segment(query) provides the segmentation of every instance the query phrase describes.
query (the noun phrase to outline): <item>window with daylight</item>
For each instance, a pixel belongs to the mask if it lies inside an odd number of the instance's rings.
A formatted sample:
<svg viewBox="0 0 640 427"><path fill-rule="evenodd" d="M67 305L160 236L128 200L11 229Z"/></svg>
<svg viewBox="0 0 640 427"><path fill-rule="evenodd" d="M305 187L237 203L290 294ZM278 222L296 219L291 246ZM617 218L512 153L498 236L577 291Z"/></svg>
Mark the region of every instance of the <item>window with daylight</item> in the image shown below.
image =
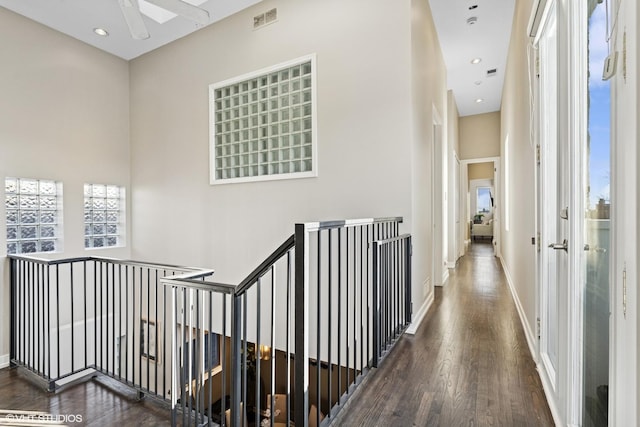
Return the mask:
<svg viewBox="0 0 640 427"><path fill-rule="evenodd" d="M210 86L211 129L211 183L216 184L262 180L309 177L316 176L315 71L315 56L310 56L219 83Z"/></svg>
<svg viewBox="0 0 640 427"><path fill-rule="evenodd" d="M85 233L85 248L95 248L123 246L124 242L123 235L124 229L123 225L124 211L124 188L114 185L84 184L84 211Z"/></svg>
<svg viewBox="0 0 640 427"><path fill-rule="evenodd" d="M7 254L19 254L43 252L54 252L59 251L59 226L61 222L62 200L62 184L53 181L10 177L5 179L5 197L7 241Z"/></svg>
<svg viewBox="0 0 640 427"><path fill-rule="evenodd" d="M488 187L477 187L476 203L477 209L477 213L481 214L485 214L490 212L493 205L493 202L491 193L491 189Z"/></svg>

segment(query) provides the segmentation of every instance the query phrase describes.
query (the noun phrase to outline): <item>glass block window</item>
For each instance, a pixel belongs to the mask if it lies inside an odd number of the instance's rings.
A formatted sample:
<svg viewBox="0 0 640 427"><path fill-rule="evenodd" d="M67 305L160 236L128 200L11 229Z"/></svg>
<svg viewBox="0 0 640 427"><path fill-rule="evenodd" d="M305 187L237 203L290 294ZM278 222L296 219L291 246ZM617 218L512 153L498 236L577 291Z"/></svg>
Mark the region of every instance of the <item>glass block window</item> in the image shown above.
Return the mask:
<svg viewBox="0 0 640 427"><path fill-rule="evenodd" d="M59 226L61 222L62 198L61 184L53 181L19 178L5 178L5 202L6 214L7 254L22 254L44 252L55 252L59 250Z"/></svg>
<svg viewBox="0 0 640 427"><path fill-rule="evenodd" d="M85 248L96 248L122 246L124 242L123 234L124 230L123 222L124 214L124 188L114 185L90 184L84 184L84 206Z"/></svg>
<svg viewBox="0 0 640 427"><path fill-rule="evenodd" d="M219 83L210 86L211 135L211 184L262 180L309 177L316 176L315 72L315 56L310 56Z"/></svg>

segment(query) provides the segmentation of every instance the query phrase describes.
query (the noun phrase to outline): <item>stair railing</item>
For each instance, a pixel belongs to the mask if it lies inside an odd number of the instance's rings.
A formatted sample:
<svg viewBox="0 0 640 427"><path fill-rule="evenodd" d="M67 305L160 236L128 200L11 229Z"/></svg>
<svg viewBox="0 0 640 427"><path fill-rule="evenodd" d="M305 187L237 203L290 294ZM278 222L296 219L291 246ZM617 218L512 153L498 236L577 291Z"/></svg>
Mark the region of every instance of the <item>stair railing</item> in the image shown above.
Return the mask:
<svg viewBox="0 0 640 427"><path fill-rule="evenodd" d="M248 425L265 426L280 423L305 427L325 425L334 419L370 370L378 365L411 321L411 237L398 232L403 218L365 219L296 224L295 233L284 242L237 286L213 281L213 271L92 257L50 261L26 256L11 255L11 361L39 378L52 391L66 380L101 374L133 388L141 395L150 396L171 404L172 425Z"/></svg>

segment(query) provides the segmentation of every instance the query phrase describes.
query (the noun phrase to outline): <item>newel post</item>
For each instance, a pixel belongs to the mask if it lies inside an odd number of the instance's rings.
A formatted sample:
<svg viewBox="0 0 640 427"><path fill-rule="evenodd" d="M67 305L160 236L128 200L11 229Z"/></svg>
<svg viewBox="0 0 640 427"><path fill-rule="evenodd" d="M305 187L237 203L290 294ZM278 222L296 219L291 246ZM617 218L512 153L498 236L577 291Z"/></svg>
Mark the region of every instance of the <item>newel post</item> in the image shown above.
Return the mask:
<svg viewBox="0 0 640 427"><path fill-rule="evenodd" d="M295 371L294 406L294 420L297 427L308 427L309 389L309 322L308 316L309 296L309 273L308 269L309 245L305 224L295 224Z"/></svg>

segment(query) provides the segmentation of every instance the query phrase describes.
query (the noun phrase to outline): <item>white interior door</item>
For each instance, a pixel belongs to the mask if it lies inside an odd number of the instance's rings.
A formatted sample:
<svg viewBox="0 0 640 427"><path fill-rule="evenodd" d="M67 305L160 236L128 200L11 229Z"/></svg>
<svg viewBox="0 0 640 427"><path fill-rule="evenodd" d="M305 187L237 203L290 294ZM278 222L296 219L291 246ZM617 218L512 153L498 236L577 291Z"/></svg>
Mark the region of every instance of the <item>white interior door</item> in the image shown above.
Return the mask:
<svg viewBox="0 0 640 427"><path fill-rule="evenodd" d="M539 141L540 147L538 209L540 231L539 314L539 322L540 356L543 368L553 391L551 399L557 402L561 393L559 389L560 349L560 337L565 329L560 314L562 291L567 289L569 255L567 250L568 227L569 185L568 142L560 140L559 124L558 120L561 101L558 83L559 79L558 35L557 8L556 2L552 0L541 24L537 39L539 58L538 98L539 102Z"/></svg>
<svg viewBox="0 0 640 427"><path fill-rule="evenodd" d="M609 381L611 374L609 325L610 315L610 258L612 221L609 188L611 175L610 88L601 78L608 37L606 4L593 0L582 2L549 0L536 33L535 45L538 55L536 89L537 138L540 151L537 173L537 222L539 233L538 281L539 349L541 375L548 385L547 396L560 424L596 427L618 424L608 416L615 417L618 411L609 411Z"/></svg>

